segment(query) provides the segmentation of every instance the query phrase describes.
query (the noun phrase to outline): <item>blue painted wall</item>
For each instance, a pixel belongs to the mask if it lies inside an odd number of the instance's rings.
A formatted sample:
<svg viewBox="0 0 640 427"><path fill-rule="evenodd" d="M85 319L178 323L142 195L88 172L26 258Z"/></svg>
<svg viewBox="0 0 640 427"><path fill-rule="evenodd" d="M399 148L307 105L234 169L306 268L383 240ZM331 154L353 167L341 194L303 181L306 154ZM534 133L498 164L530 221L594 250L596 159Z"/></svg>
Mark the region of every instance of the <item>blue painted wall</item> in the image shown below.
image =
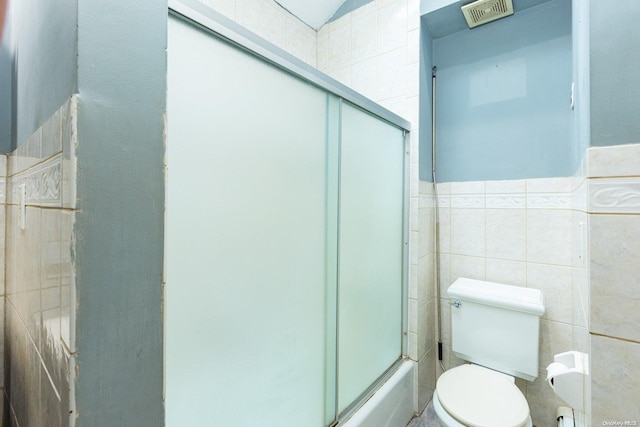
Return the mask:
<svg viewBox="0 0 640 427"><path fill-rule="evenodd" d="M11 72L12 105L11 109L12 131L10 147L5 140L1 142L0 149L5 152L13 149L25 142L76 90L77 72L77 12L78 4L76 0L45 1L41 0L10 1L10 34L5 34L9 45L5 44L2 50L0 65L0 72L6 75L0 79L0 86L3 95L9 91L5 80L7 72ZM3 107L0 123L6 122L7 116L6 107Z"/></svg>
<svg viewBox="0 0 640 427"><path fill-rule="evenodd" d="M579 161L578 151L574 147L572 112L570 105L572 73L571 2L567 0L554 0L519 12L512 16L471 30L467 29L433 40L433 64L438 67L437 84L437 159L438 181L490 180L566 176L573 174ZM430 138L421 137L421 179L428 180L426 151L430 151ZM426 114L421 110L422 121Z"/></svg>
<svg viewBox="0 0 640 427"><path fill-rule="evenodd" d="M591 32L590 36L591 46L591 121L592 145L601 146L635 143L640 143L640 32L637 27L640 16L640 2L636 0L617 0L613 2L591 0Z"/></svg>

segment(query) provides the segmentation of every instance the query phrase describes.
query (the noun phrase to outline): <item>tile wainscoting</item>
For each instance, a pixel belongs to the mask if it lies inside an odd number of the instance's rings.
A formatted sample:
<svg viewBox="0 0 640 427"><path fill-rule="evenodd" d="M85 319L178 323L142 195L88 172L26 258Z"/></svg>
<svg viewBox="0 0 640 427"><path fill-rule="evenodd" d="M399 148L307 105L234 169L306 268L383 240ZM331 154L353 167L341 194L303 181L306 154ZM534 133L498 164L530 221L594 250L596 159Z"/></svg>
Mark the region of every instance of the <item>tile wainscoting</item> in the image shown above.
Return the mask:
<svg viewBox="0 0 640 427"><path fill-rule="evenodd" d="M5 409L4 418L8 425L28 425L66 426L75 414L70 399L73 385L75 344L74 339L74 269L72 256L74 243L73 232L76 202L75 197L76 168L75 151L77 143L76 130L76 97L71 97L23 144L8 156L7 167L6 217L5 314Z"/></svg>

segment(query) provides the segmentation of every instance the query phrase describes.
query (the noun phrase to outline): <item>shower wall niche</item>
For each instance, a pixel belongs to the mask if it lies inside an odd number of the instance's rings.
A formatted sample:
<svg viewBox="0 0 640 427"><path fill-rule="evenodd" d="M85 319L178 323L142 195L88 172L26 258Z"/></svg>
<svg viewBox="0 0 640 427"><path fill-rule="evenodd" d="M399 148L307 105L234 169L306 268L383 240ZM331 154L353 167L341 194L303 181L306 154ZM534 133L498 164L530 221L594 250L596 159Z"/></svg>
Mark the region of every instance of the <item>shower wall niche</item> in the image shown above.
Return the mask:
<svg viewBox="0 0 640 427"><path fill-rule="evenodd" d="M168 28L167 167L165 332L166 425L275 426L326 426L344 419L383 374L402 360L405 319L407 240L405 199L405 130L254 55L215 34L181 18L170 15Z"/></svg>
<svg viewBox="0 0 640 427"><path fill-rule="evenodd" d="M572 4L570 0L532 1L514 1L515 15L468 30L463 19L459 1L437 10L430 11L422 16L423 72L422 89L423 107L430 99L431 67L436 66L436 104L437 178L438 182L497 180L569 176L577 170L587 143L577 141L575 125L575 101L578 94L578 82L575 74L572 31ZM425 166L430 164L430 135L423 131L421 150L421 179L432 180ZM422 113L421 128L431 127L431 117Z"/></svg>

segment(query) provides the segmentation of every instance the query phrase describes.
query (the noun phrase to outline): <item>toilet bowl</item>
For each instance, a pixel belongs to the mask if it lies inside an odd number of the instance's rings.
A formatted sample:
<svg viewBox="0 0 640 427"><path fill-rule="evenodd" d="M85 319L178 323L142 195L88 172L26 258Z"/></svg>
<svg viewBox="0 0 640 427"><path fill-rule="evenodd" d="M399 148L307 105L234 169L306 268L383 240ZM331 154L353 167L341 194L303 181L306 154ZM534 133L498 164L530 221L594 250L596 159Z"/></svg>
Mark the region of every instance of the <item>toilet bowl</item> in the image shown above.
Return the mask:
<svg viewBox="0 0 640 427"><path fill-rule="evenodd" d="M467 364L452 369L444 373L439 379L433 398L433 404L436 415L443 427L532 427L532 423L529 413L529 408L524 397L515 384L513 377L479 366L471 364Z"/></svg>

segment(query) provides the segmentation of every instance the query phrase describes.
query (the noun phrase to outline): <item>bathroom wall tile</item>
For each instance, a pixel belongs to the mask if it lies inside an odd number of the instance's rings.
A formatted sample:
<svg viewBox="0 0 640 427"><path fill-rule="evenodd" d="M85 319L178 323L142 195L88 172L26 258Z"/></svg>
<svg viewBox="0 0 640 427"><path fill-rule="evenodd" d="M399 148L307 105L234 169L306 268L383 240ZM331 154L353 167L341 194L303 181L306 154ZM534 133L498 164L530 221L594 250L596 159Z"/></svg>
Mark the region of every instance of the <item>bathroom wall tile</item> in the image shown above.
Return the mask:
<svg viewBox="0 0 640 427"><path fill-rule="evenodd" d="M418 304L417 300L413 299L409 299L408 306L408 331L417 334L418 332Z"/></svg>
<svg viewBox="0 0 640 427"><path fill-rule="evenodd" d="M451 208L451 253L473 256L485 256L486 229L485 216L485 211L481 209L463 209Z"/></svg>
<svg viewBox="0 0 640 427"><path fill-rule="evenodd" d="M294 16L287 13L286 16L286 50L293 55L310 65L316 68L316 32L311 28Z"/></svg>
<svg viewBox="0 0 640 427"><path fill-rule="evenodd" d="M533 288L542 291L544 297L545 307L545 312L541 318L545 319L571 324L573 317L572 279L570 267L557 266L541 264L529 263L527 267L527 287Z"/></svg>
<svg viewBox="0 0 640 427"><path fill-rule="evenodd" d="M555 177L551 178L546 178L526 179L526 189L527 193L570 193L572 190L572 177Z"/></svg>
<svg viewBox="0 0 640 427"><path fill-rule="evenodd" d="M352 21L353 18L351 13L348 13L337 19L333 21L328 22L326 25L327 26L329 31L332 31L341 27L347 26L351 25Z"/></svg>
<svg viewBox="0 0 640 427"><path fill-rule="evenodd" d="M263 38L269 41L282 49L286 49L286 16L284 10L278 5L270 0L236 0L236 18L238 23Z"/></svg>
<svg viewBox="0 0 640 427"><path fill-rule="evenodd" d="M432 398L435 388L436 378L435 365L437 357L436 353L437 353L436 349L433 345L430 350L422 357L418 363L418 411L421 412Z"/></svg>
<svg viewBox="0 0 640 427"><path fill-rule="evenodd" d="M526 202L527 198L525 193L494 193L486 195L486 208L497 209L522 209L526 207Z"/></svg>
<svg viewBox="0 0 640 427"><path fill-rule="evenodd" d="M415 231L409 231L409 265L418 265L418 250L419 232Z"/></svg>
<svg viewBox="0 0 640 427"><path fill-rule="evenodd" d="M409 298L417 299L418 295L418 265L409 265L408 282L408 290Z"/></svg>
<svg viewBox="0 0 640 427"><path fill-rule="evenodd" d="M485 194L485 181L468 181L466 182L450 182L450 194Z"/></svg>
<svg viewBox="0 0 640 427"><path fill-rule="evenodd" d="M351 29L352 33L352 61L355 63L360 62L364 60L374 58L377 54L377 47L378 37L377 24L378 20L375 13L368 13L357 18L353 17Z"/></svg>
<svg viewBox="0 0 640 427"><path fill-rule="evenodd" d="M428 233L428 230L424 230L420 228L419 223L420 214L424 208L421 208L419 205L420 196L416 197L411 197L409 204L409 231L416 231L420 232L420 237L422 240L423 235L426 237Z"/></svg>
<svg viewBox="0 0 640 427"><path fill-rule="evenodd" d="M431 231L435 226L434 210L430 208L419 210L419 228L421 231L421 238L418 245L419 249L418 257L423 257L434 252L432 236L433 234Z"/></svg>
<svg viewBox="0 0 640 427"><path fill-rule="evenodd" d="M451 320L450 299L441 299L440 303L440 307L441 331L440 341L445 345L451 346L452 343L451 338Z"/></svg>
<svg viewBox="0 0 640 427"><path fill-rule="evenodd" d="M419 28L420 24L420 0L408 0L407 3L408 28L409 31Z"/></svg>
<svg viewBox="0 0 640 427"><path fill-rule="evenodd" d="M328 37L329 47L330 45L328 61L328 70L331 71L351 65L351 57L352 53L351 46L351 23L344 25L334 29L330 29Z"/></svg>
<svg viewBox="0 0 640 427"><path fill-rule="evenodd" d="M451 284L461 277L479 280L486 280L486 265L485 258L477 257L464 256L452 254L451 257Z"/></svg>
<svg viewBox="0 0 640 427"><path fill-rule="evenodd" d="M27 345L27 359L26 380L26 384L29 394L26 404L26 410L25 425L30 426L34 426L41 425L42 410L41 409L42 399L40 383L41 377L41 360L35 347L28 342Z"/></svg>
<svg viewBox="0 0 640 427"><path fill-rule="evenodd" d="M27 348L27 334L15 308L10 302L6 306L6 320L7 320L5 333L6 339L5 343L7 347L5 365L8 369L6 375L5 387L18 423L22 425L26 425L26 410L29 393L27 381L28 377L27 372L28 363Z"/></svg>
<svg viewBox="0 0 640 427"><path fill-rule="evenodd" d="M640 252L640 215L592 215L590 222L591 250L591 292L590 311L592 332L636 341L640 341L640 276L640 264L637 259Z"/></svg>
<svg viewBox="0 0 640 427"><path fill-rule="evenodd" d="M437 209L438 232L439 244L438 248L440 252L447 253L451 253L451 209L447 207L440 207L440 205Z"/></svg>
<svg viewBox="0 0 640 427"><path fill-rule="evenodd" d="M215 10L230 19L235 20L236 18L236 0L201 0L201 2Z"/></svg>
<svg viewBox="0 0 640 427"><path fill-rule="evenodd" d="M0 360L4 361L5 349L5 338L4 333L6 321L5 320L5 304L0 304L0 332L0 349ZM5 377L4 362L0 366L0 396L5 383ZM0 415L0 421L2 418Z"/></svg>
<svg viewBox="0 0 640 427"><path fill-rule="evenodd" d="M54 155L62 151L62 119L60 110L58 110L48 119L42 127L40 158L45 159Z"/></svg>
<svg viewBox="0 0 640 427"><path fill-rule="evenodd" d="M416 94L416 96L411 96L406 99L406 112L404 118L408 120L412 125L412 129L417 129L419 125L419 98ZM415 175L418 177L418 174Z"/></svg>
<svg viewBox="0 0 640 427"><path fill-rule="evenodd" d="M408 32L407 37L407 63L412 64L419 63L420 55L420 32L419 27Z"/></svg>
<svg viewBox="0 0 640 427"><path fill-rule="evenodd" d="M526 286L527 278L527 265L525 262L486 258L486 280L492 282L516 286Z"/></svg>
<svg viewBox="0 0 640 427"><path fill-rule="evenodd" d="M573 311L572 324L584 327L589 328L590 296L590 291L588 275L588 268L577 268L573 267L571 272L572 274Z"/></svg>
<svg viewBox="0 0 640 427"><path fill-rule="evenodd" d="M628 145L622 145L607 147L591 147L587 150L588 168L588 177L613 177L636 176L640 175L640 145L636 144L630 144Z"/></svg>
<svg viewBox="0 0 640 427"><path fill-rule="evenodd" d="M43 368L41 375L41 405L40 418L38 422L38 425L50 427L62 427L62 409L60 400L46 374L46 372Z"/></svg>
<svg viewBox="0 0 640 427"><path fill-rule="evenodd" d="M418 128L414 126L409 134L409 140L410 158L412 164L419 164L419 145L420 133ZM418 180L419 186L419 193L422 194L423 192L423 188L420 183L429 184L420 180L419 172L415 178ZM430 188L426 194L432 195L432 191Z"/></svg>
<svg viewBox="0 0 640 427"><path fill-rule="evenodd" d="M76 352L75 335L75 269L72 256L75 244L74 237L75 211L63 211L61 214L61 230L60 234L61 238L61 330L60 335L66 346L71 352Z"/></svg>
<svg viewBox="0 0 640 427"><path fill-rule="evenodd" d="M418 361L418 339L417 334L408 331L407 336L407 354L409 358L415 361Z"/></svg>
<svg viewBox="0 0 640 427"><path fill-rule="evenodd" d="M523 209L486 209L486 257L522 261L526 260L526 242L527 232L526 211Z"/></svg>
<svg viewBox="0 0 640 427"><path fill-rule="evenodd" d="M77 145L77 96L73 95L63 106L64 114L62 136L63 134L62 172L61 205L63 208L76 209L76 187L77 165L76 153Z"/></svg>
<svg viewBox="0 0 640 427"><path fill-rule="evenodd" d="M378 57L374 57L352 65L352 88L363 95L370 99L376 99L378 96Z"/></svg>
<svg viewBox="0 0 640 427"><path fill-rule="evenodd" d="M529 405L531 418L533 423L536 427L557 427L556 411L559 406L567 406L553 391L547 383L543 374L540 374L535 381L527 383L527 392L525 396Z"/></svg>
<svg viewBox="0 0 640 427"><path fill-rule="evenodd" d="M592 413L591 426L602 426L604 421L640 421L640 407L639 403L640 389L640 343L619 340L614 338L592 335L591 339L592 351L591 367L592 371Z"/></svg>
<svg viewBox="0 0 640 427"><path fill-rule="evenodd" d="M584 212L573 210L572 213L572 251L571 249L572 266L579 268L583 268L587 266L587 261L589 258L589 237L588 214Z"/></svg>
<svg viewBox="0 0 640 427"><path fill-rule="evenodd" d="M5 283L6 279L5 275L6 259L6 242L5 238L6 234L6 209L0 209L0 260L4 260L0 264L0 296L5 295ZM2 384L0 381L0 386Z"/></svg>
<svg viewBox="0 0 640 427"><path fill-rule="evenodd" d="M378 100L384 100L401 96L405 96L407 84L405 79L406 75L406 51L403 47L385 53L378 56L378 71L379 83Z"/></svg>
<svg viewBox="0 0 640 427"><path fill-rule="evenodd" d="M571 266L571 242L572 212L568 210L530 209L527 212L527 261L531 262L553 264Z"/></svg>
<svg viewBox="0 0 640 427"><path fill-rule="evenodd" d="M573 340L573 327L567 324L541 319L540 322L540 342L539 365L539 371L546 374L546 366L553 362L555 355L564 352L572 350Z"/></svg>
<svg viewBox="0 0 640 427"><path fill-rule="evenodd" d="M434 327L435 323L435 300L431 299L429 302L421 306L418 310L418 357L420 358L435 344L435 331Z"/></svg>
<svg viewBox="0 0 640 427"><path fill-rule="evenodd" d="M435 255L431 253L430 255L420 258L418 262L418 281L417 296L418 304L422 305L432 298L434 291L434 269Z"/></svg>
<svg viewBox="0 0 640 427"><path fill-rule="evenodd" d="M588 211L591 213L599 213L640 214L640 178L634 177L632 178L612 178L590 179L588 183Z"/></svg>
<svg viewBox="0 0 640 427"><path fill-rule="evenodd" d="M409 182L410 190L410 197L419 197L419 184L418 186L419 181L418 177L419 175L419 163L409 163L410 175L410 184ZM406 101L405 104L406 106Z"/></svg>
<svg viewBox="0 0 640 427"><path fill-rule="evenodd" d="M439 274L439 278L440 294L441 298L448 298L447 291L452 282L451 275L451 254L441 253L438 255L440 266Z"/></svg>
<svg viewBox="0 0 640 427"><path fill-rule="evenodd" d="M379 9L377 13L378 21L378 51L382 53L391 51L407 44L407 11L406 0L395 0L390 4Z"/></svg>
<svg viewBox="0 0 640 427"><path fill-rule="evenodd" d="M412 63L407 66L407 78L406 76L407 84L407 96L411 97L419 95L419 63ZM419 122L411 123L415 126L419 126Z"/></svg>
<svg viewBox="0 0 640 427"><path fill-rule="evenodd" d="M318 30L316 38L317 54L317 67L320 71L324 72L328 72L329 60L329 40L328 33L329 35L328 25L325 25Z"/></svg>

